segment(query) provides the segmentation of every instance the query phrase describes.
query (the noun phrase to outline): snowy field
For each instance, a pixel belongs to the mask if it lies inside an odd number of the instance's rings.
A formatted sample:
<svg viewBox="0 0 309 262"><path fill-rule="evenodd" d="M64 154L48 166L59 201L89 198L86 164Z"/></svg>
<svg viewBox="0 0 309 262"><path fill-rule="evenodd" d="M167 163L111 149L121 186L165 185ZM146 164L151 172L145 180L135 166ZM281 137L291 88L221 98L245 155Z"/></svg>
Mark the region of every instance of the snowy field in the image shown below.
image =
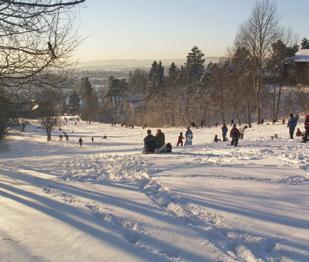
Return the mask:
<svg viewBox="0 0 309 262"><path fill-rule="evenodd" d="M146 130L138 127L132 129L95 123L91 124L70 122L62 128L71 136L69 141L58 141L58 132L54 131L53 142L47 143L43 130L34 123L23 134L13 131L5 142L0 145L0 262L50 261L220 261L309 261L309 145L300 143L300 139L289 140L287 127L282 125L254 126L245 132L245 139L240 141L239 147L234 148L225 143L212 143L215 134L221 135L220 128L194 129L193 147L173 148L173 154L142 155L141 151ZM175 146L181 128L162 129L166 136L166 141ZM80 149L77 139L83 136L84 144ZM278 139L270 139L274 134L278 134ZM95 143L90 143L93 135ZM299 123L299 127L303 128L303 123ZM105 134L108 139L101 139Z"/></svg>

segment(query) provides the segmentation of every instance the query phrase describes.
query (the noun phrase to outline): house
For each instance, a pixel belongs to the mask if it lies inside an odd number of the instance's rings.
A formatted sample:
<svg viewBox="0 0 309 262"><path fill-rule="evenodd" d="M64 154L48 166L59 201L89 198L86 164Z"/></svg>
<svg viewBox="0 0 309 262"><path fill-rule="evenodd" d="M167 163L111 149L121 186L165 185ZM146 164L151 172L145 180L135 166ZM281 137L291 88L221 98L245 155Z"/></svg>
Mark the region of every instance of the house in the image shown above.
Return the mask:
<svg viewBox="0 0 309 262"><path fill-rule="evenodd" d="M294 58L294 61L296 65L297 77L297 84L305 85L309 86L309 49L300 49L296 54Z"/></svg>

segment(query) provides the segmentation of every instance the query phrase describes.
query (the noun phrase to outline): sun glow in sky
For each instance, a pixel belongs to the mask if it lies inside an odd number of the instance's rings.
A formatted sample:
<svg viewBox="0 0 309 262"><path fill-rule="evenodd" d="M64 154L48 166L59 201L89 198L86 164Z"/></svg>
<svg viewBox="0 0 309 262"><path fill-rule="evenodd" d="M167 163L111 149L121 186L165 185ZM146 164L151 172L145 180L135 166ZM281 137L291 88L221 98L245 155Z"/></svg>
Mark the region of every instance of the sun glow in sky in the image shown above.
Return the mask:
<svg viewBox="0 0 309 262"><path fill-rule="evenodd" d="M128 0L87 0L86 6L80 9L77 19L79 26L79 33L84 40L76 51L74 56L81 61L94 60L123 59L151 59L174 58L184 58L189 50L195 45L201 48L207 56L223 56L226 52L227 47L231 46L239 25L248 18L255 4L255 0ZM282 25L290 29L298 35L299 39L309 36L309 0L277 0L278 14L281 20Z"/></svg>

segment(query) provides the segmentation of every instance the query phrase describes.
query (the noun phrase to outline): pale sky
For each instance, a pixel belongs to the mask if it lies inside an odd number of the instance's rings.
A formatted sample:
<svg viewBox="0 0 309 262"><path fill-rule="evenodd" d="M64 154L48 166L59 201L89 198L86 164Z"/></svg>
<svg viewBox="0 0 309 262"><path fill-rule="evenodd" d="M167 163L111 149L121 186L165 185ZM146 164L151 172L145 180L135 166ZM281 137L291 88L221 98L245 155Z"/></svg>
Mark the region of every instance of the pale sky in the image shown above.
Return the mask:
<svg viewBox="0 0 309 262"><path fill-rule="evenodd" d="M79 35L86 38L76 51L74 56L81 61L94 60L123 59L152 59L175 58L185 58L189 50L195 45L201 48L207 56L223 56L226 52L226 48L232 45L235 35L240 24L246 20L250 15L251 10L256 0L87 0L86 6L80 9L77 19L79 26ZM282 25L291 29L301 38L309 37L309 0L277 0L278 12Z"/></svg>

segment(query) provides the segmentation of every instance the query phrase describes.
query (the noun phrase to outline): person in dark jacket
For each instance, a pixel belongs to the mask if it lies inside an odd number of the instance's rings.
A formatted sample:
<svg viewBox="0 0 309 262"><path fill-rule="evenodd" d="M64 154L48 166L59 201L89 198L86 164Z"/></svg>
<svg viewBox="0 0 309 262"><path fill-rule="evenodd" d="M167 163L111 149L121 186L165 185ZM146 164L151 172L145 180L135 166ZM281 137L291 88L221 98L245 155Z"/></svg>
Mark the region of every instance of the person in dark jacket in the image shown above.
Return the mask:
<svg viewBox="0 0 309 262"><path fill-rule="evenodd" d="M81 147L83 143L83 139L80 137L78 141L79 141L80 147Z"/></svg>
<svg viewBox="0 0 309 262"><path fill-rule="evenodd" d="M147 135L144 139L144 149L143 153L147 154L151 153L154 153L156 145L156 141L155 137L151 134L151 130L147 130Z"/></svg>
<svg viewBox="0 0 309 262"><path fill-rule="evenodd" d="M220 142L222 140L218 139L218 135L215 135L214 140L214 142Z"/></svg>
<svg viewBox="0 0 309 262"><path fill-rule="evenodd" d="M237 146L238 145L238 141L240 137L240 133L238 129L236 128L236 124L233 124L233 127L230 132L230 137L232 138L231 145Z"/></svg>
<svg viewBox="0 0 309 262"><path fill-rule="evenodd" d="M222 131L222 137L223 141L227 141L227 137L228 129L226 125L227 124L223 124L222 129L221 127Z"/></svg>
<svg viewBox="0 0 309 262"><path fill-rule="evenodd" d="M287 126L289 129L290 140L291 139L293 139L294 132L297 125L297 119L292 115L294 114L290 114L290 118L289 118Z"/></svg>
<svg viewBox="0 0 309 262"><path fill-rule="evenodd" d="M162 148L161 147L165 145L165 136L163 132L162 133L161 129L158 129L155 137L156 144L155 148L158 149Z"/></svg>
<svg viewBox="0 0 309 262"><path fill-rule="evenodd" d="M306 115L305 119L304 128L305 126L305 131L302 137L302 142L305 143L308 141L309 135L309 115Z"/></svg>

